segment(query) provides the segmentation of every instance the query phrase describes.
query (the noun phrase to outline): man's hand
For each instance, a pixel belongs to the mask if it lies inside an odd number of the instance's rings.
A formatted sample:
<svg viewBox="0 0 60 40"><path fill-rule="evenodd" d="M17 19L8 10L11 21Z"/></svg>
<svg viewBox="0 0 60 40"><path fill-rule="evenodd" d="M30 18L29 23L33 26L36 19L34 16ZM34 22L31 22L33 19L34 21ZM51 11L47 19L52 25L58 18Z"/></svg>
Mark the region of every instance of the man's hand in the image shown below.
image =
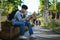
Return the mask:
<svg viewBox="0 0 60 40"><path fill-rule="evenodd" d="M30 20L30 15L26 16L26 19L29 20Z"/></svg>

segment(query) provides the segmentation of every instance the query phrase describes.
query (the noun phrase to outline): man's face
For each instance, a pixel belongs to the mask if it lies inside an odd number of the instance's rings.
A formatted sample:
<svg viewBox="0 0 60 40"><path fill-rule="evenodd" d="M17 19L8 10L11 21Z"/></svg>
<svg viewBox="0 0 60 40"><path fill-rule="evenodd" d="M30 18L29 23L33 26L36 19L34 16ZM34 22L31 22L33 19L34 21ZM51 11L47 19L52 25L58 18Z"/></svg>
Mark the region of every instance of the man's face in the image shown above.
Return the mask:
<svg viewBox="0 0 60 40"><path fill-rule="evenodd" d="M22 13L25 13L26 11L26 9L22 9Z"/></svg>

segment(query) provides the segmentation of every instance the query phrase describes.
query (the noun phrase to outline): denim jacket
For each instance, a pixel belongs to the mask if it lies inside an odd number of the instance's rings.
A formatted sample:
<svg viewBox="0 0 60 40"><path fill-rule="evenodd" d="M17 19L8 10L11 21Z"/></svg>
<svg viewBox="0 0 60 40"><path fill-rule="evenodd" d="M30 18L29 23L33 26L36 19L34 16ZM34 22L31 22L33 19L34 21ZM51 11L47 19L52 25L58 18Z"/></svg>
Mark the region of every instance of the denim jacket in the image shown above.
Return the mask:
<svg viewBox="0 0 60 40"><path fill-rule="evenodd" d="M13 19L12 20L12 24L13 24L17 21L18 22L22 21L25 22L26 20L25 16L26 18L26 14L24 14L19 11L17 11Z"/></svg>

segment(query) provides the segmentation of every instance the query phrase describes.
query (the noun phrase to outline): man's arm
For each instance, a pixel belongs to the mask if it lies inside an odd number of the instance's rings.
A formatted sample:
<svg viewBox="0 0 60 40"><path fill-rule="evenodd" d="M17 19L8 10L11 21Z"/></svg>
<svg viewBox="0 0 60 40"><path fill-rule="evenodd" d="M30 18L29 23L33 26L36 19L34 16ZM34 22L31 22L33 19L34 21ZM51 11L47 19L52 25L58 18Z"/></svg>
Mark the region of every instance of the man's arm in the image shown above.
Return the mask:
<svg viewBox="0 0 60 40"><path fill-rule="evenodd" d="M25 21L25 18L22 18L20 13L21 12L17 11L15 17L20 21Z"/></svg>

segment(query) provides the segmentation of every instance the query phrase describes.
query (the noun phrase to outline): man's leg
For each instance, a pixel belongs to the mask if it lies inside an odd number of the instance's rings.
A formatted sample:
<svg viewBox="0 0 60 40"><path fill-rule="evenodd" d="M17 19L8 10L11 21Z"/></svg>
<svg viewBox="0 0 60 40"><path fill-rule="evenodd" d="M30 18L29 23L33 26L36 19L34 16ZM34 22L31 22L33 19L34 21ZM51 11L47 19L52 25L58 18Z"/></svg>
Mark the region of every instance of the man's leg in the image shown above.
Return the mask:
<svg viewBox="0 0 60 40"><path fill-rule="evenodd" d="M28 29L31 36L33 34L32 25L31 26L30 22L29 22L24 23L28 26Z"/></svg>
<svg viewBox="0 0 60 40"><path fill-rule="evenodd" d="M15 25L19 25L21 27L19 27L20 29L20 33L18 34L20 34L19 38L22 39L26 39L28 38L24 36L24 32L25 22L15 22Z"/></svg>
<svg viewBox="0 0 60 40"><path fill-rule="evenodd" d="M28 27L28 28L30 35L31 38L36 38L36 35L33 34L32 25L31 26L30 22L26 22L26 24Z"/></svg>
<svg viewBox="0 0 60 40"><path fill-rule="evenodd" d="M20 29L20 33L19 33L22 37L24 35L24 31L25 23L23 22L15 22L15 25L18 25Z"/></svg>

